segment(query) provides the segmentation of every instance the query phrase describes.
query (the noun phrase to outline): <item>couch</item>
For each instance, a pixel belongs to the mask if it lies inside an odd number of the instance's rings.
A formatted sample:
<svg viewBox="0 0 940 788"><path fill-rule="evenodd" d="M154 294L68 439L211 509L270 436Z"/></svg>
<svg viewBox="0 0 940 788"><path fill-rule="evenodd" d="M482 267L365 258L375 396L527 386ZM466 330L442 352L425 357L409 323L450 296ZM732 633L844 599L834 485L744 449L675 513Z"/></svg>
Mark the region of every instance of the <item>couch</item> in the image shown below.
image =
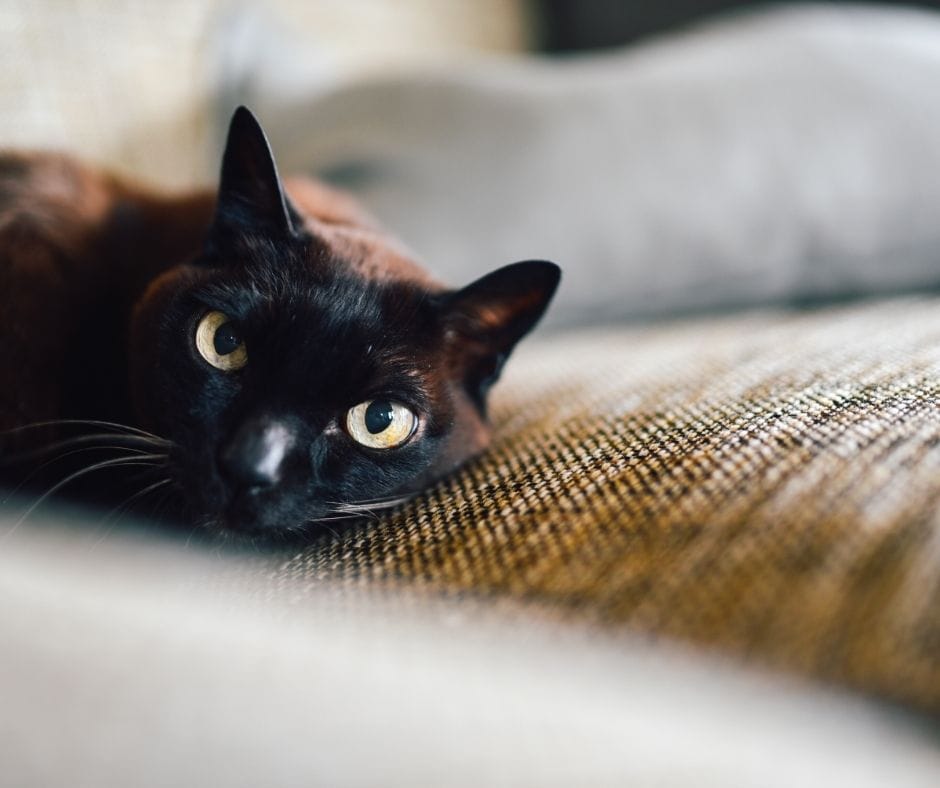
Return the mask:
<svg viewBox="0 0 940 788"><path fill-rule="evenodd" d="M682 235L688 203L624 197L658 218L665 256L651 260L647 245L620 247L623 280L581 268L618 239L615 222L581 233L586 252L567 264L577 292L543 333L522 343L495 392L496 441L487 453L399 509L375 515L348 529L311 534L309 542L260 550L215 543L144 520L53 505L21 519L29 501L9 496L0 511L0 773L9 785L722 785L935 785L940 777L940 300L940 243L933 247L924 202L940 179L912 164L912 146L890 155L898 134L931 158L929 126L910 126L921 116L885 110L878 127L878 154L859 192L837 176L845 161L791 154L787 167L805 165L829 191L817 202L786 192L746 213L720 212L721 182L712 183L716 221ZM329 162L311 155L318 142L274 137L293 169L322 170L360 195L377 214L401 209L410 184L417 205L438 193L406 177L415 148L392 141L380 149L346 116L350 126L342 156ZM765 17L665 43L674 52L713 54L713 37L800 29L795 53L844 45L853 24L814 9L807 16ZM846 11L896 56L894 68L915 70L934 57L933 16ZM727 216L747 216L725 258L749 263L753 287L700 304L683 277L691 271L707 280L711 255L697 256L695 239L729 238ZM202 113L206 163L229 101L252 97L265 63L248 67L235 54L267 51L236 36L229 50L238 66L221 75ZM363 83L313 90L310 67L260 112L286 135L302 117ZM488 238L492 258L520 221L531 220L534 240L546 216L565 221L545 192ZM477 214L451 230L455 255L471 247ZM853 221L867 242L853 245L838 198L855 194ZM764 223L768 216L779 231L778 255L761 254ZM899 105L915 109L940 83L925 79ZM923 179L898 178L878 193L878 177L895 163ZM484 67L498 102L510 63ZM839 81L846 92L872 86L876 71ZM663 287L636 297L627 284L655 276ZM519 169L502 169L508 179L532 164L521 154ZM388 120L369 113L369 130Z"/></svg>

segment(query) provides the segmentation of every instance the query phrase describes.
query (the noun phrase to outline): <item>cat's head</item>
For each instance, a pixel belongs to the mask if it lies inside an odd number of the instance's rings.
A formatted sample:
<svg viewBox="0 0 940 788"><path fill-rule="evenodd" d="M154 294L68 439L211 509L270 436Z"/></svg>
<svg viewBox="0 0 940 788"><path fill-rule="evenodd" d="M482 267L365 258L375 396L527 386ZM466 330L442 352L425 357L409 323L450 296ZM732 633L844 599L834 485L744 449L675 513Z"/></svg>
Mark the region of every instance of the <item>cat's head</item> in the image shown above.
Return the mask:
<svg viewBox="0 0 940 788"><path fill-rule="evenodd" d="M133 313L131 331L132 386L141 422L172 442L171 471L194 518L226 530L251 533L291 530L368 504L414 493L479 452L487 444L486 398L513 346L539 321L559 282L558 266L533 260L504 267L461 289L448 290L433 281L377 233L360 227L306 217L290 200L280 180L266 138L254 117L242 107L233 116L224 157L215 216L201 256L166 272L150 286Z"/></svg>

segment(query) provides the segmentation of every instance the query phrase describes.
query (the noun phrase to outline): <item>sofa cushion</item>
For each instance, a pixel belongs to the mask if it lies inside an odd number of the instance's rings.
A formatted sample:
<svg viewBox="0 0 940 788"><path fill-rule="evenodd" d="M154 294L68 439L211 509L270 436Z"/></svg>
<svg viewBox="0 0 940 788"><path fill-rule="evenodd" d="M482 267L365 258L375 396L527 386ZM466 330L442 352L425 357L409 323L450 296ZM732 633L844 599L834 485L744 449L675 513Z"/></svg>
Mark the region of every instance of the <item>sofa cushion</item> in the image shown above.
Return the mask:
<svg viewBox="0 0 940 788"><path fill-rule="evenodd" d="M601 626L674 637L866 689L934 709L940 705L940 300L916 298L810 313L761 313L675 325L571 332L525 343L500 386L495 411L498 439L488 454L411 503L346 534L329 534L279 567L282 577L400 586L532 604L551 615L589 620Z"/></svg>

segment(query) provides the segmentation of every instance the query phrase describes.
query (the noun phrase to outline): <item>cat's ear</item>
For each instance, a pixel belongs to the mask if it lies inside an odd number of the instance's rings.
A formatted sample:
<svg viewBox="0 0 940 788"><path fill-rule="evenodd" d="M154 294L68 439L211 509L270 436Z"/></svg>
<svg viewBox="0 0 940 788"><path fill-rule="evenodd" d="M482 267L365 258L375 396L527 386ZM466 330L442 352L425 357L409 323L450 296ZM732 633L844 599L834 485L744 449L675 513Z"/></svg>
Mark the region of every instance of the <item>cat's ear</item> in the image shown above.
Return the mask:
<svg viewBox="0 0 940 788"><path fill-rule="evenodd" d="M542 261L526 261L509 265L494 271L446 297L443 304L444 335L450 357L457 367L471 396L481 408L485 409L485 398L490 386L497 380L503 365L517 342L534 327L545 311L559 283L561 271L554 263Z"/></svg>
<svg viewBox="0 0 940 788"><path fill-rule="evenodd" d="M294 235L298 224L297 214L290 204L284 192L269 143L259 122L247 108L240 106L234 113L230 123L222 162L220 182L215 216L210 234L210 240L222 240L234 234L254 233L276 238Z"/></svg>

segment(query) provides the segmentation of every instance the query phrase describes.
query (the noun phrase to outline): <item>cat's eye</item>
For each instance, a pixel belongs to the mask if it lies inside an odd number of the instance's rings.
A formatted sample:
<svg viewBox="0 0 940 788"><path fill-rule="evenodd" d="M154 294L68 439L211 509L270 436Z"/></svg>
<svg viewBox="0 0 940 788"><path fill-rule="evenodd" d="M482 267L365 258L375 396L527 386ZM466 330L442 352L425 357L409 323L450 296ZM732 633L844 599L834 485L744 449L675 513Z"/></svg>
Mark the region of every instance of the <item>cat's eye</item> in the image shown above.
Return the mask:
<svg viewBox="0 0 940 788"><path fill-rule="evenodd" d="M234 371L244 366L247 361L247 352L238 325L221 311L210 311L200 321L197 327L195 340L196 348L203 359L215 368L225 371Z"/></svg>
<svg viewBox="0 0 940 788"><path fill-rule="evenodd" d="M402 445L411 437L417 427L417 418L411 410L402 404L387 399L375 399L363 402L350 409L346 415L346 429L350 436L361 445L374 449L391 449Z"/></svg>

